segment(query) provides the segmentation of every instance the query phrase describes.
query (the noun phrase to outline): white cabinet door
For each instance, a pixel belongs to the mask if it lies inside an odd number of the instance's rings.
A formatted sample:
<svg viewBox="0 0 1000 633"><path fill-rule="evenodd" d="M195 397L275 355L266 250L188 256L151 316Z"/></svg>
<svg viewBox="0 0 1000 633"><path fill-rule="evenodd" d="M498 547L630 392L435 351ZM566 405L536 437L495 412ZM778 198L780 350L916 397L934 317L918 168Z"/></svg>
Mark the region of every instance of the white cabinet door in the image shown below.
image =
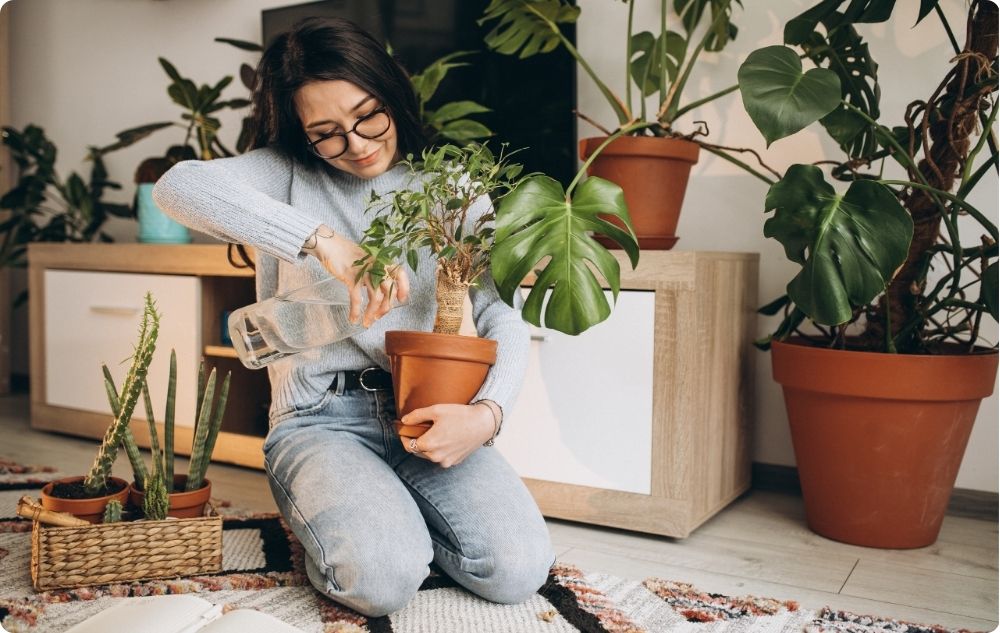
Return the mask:
<svg viewBox="0 0 1000 633"><path fill-rule="evenodd" d="M520 395L495 444L522 477L645 494L651 491L652 397L654 324L654 291L621 291L611 318L576 337L533 326L529 365Z"/></svg>
<svg viewBox="0 0 1000 633"><path fill-rule="evenodd" d="M156 421L162 421L164 415L171 348L176 349L178 373L175 422L179 425L193 426L196 395L197 366L201 356L201 295L199 278L187 276L46 270L44 276L46 402L52 405L110 414L101 367L102 362L108 365L118 389L122 388L139 331L146 291L152 292L161 317L156 349L148 376L148 381ZM141 399L132 415L145 421L145 411Z"/></svg>

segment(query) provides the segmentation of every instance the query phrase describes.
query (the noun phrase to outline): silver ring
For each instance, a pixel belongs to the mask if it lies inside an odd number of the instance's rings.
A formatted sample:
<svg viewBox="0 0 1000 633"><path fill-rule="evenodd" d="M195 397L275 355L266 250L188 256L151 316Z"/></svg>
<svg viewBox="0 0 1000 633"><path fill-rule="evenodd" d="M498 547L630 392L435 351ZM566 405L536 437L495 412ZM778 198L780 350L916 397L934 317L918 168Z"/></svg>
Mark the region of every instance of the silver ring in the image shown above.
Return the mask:
<svg viewBox="0 0 1000 633"><path fill-rule="evenodd" d="M410 438L409 447L410 452L413 453L420 453L421 451L417 448L416 443L417 445L417 438Z"/></svg>

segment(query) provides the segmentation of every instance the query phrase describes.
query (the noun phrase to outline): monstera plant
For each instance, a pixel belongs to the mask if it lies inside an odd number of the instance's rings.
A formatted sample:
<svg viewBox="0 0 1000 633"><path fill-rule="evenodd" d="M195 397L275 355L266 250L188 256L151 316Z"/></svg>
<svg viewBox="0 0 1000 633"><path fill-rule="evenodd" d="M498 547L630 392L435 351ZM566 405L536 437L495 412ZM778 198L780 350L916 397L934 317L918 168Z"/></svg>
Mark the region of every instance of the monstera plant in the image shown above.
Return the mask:
<svg viewBox="0 0 1000 633"><path fill-rule="evenodd" d="M981 400L993 391L997 368L997 347L980 343L984 319L997 319L997 242L996 209L978 209L969 198L981 183L992 181L990 197L994 205L998 151L992 131L997 117L997 4L976 0L968 4L965 42L961 47L936 0L920 2L918 23L933 15L955 50L949 71L920 90L926 97L912 102L888 124L880 108L879 69L857 27L894 18L894 2L875 0L825 0L786 23L783 43L753 51L739 70L739 85L746 111L769 145L818 121L845 154L843 159L817 161L830 166L829 180L817 164L793 164L766 194L764 234L781 242L788 258L801 267L787 286L787 293L762 309L763 314L784 314L775 332L758 344L772 349L775 378L783 385L810 527L822 534L855 544L888 547L921 547L935 541Z"/></svg>
<svg viewBox="0 0 1000 633"><path fill-rule="evenodd" d="M682 95L703 52L719 52L737 36L737 28L731 19L737 0L660 0L660 22L653 31L634 29L635 0L620 3L627 11L627 26L619 43L625 51L624 96L615 93L599 76L562 30L580 20L581 9L569 0L492 0L479 22L493 24L484 41L495 52L525 59L563 47L576 61L606 101L616 120L614 126L603 126L585 112L576 114L605 134L580 141L580 158L598 157L587 165L590 173L621 185L642 248L669 249L677 242L676 229L691 167L697 162L700 147L750 168L724 148L697 138L707 134L704 122L689 125L686 132L676 122L698 107L735 91L735 85L703 98L685 102ZM658 106L647 113L647 98L655 96ZM614 246L614 241L602 240L605 245Z"/></svg>
<svg viewBox="0 0 1000 633"><path fill-rule="evenodd" d="M480 388L489 368L495 361L496 340L458 335L462 321L464 301L470 287L493 282L502 300L521 309L525 321L575 335L606 319L612 312L591 264L617 295L620 287L620 267L617 259L595 240L593 234L606 236L626 251L633 267L638 263L639 251L620 187L595 176L581 182L582 171L565 191L557 181L541 174L522 175L522 166L510 161L510 154L495 156L486 146L472 143L462 147L447 145L425 150L419 160L410 155L403 164L409 167L416 184L382 196L373 194L369 211L376 214L360 245L367 255L359 261L359 278L369 273L377 286L397 260L404 259L416 273L422 262L436 267L438 309L433 332L387 331L386 352L390 359L400 418L412 410L439 403L467 404ZM535 270L536 278L523 306L519 306L518 286ZM419 435L427 428L399 425L399 431Z"/></svg>

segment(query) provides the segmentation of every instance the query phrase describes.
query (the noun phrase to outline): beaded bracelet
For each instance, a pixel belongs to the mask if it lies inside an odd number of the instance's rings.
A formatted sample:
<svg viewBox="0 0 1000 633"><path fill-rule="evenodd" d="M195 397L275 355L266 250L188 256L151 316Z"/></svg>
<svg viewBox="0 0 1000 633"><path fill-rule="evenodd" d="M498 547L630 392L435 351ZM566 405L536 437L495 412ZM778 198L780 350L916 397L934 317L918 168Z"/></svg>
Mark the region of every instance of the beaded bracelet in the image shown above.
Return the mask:
<svg viewBox="0 0 1000 633"><path fill-rule="evenodd" d="M471 403L474 405L481 404L491 411L494 421L494 432L492 437L483 444L484 447L494 446L494 439L498 436L501 430L503 421L503 410L501 406L493 400L483 399ZM498 420L496 413L493 408L488 405L486 401L493 402L500 411L500 416Z"/></svg>

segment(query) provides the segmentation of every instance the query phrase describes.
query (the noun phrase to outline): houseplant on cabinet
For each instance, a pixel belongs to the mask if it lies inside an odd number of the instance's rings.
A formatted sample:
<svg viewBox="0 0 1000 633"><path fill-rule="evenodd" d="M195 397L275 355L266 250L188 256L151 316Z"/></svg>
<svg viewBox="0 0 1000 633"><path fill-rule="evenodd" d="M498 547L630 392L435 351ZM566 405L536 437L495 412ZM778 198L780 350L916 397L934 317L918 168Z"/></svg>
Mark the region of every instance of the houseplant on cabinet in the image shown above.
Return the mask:
<svg viewBox="0 0 1000 633"><path fill-rule="evenodd" d="M589 262L605 278L617 298L620 274L618 261L589 235L590 231L609 237L627 251L634 268L638 261L638 249L620 187L594 176L581 183L582 171L565 192L557 181L542 175L521 176L522 168L502 152L496 158L487 147L474 143L461 148L451 145L425 150L420 161L409 156L405 162L423 187L400 189L383 197L373 194L369 211L377 212L360 245L367 255L361 259L359 277L370 273L374 286L381 282L389 266L402 257L415 270L426 248L437 267L437 314L433 333L391 331L386 333L386 352L390 359L399 417L421 407L442 403L467 404L481 386L496 354L496 341L459 335L465 296L470 285L483 281L483 275L490 271L501 298L513 307L519 285L538 265L537 279L521 310L526 321L576 335L608 317L611 310ZM404 427L400 431L418 436L428 427ZM619 219L624 229L602 218L602 214ZM553 292L545 304L545 291L552 286Z"/></svg>
<svg viewBox="0 0 1000 633"><path fill-rule="evenodd" d="M105 435L90 472L85 477L71 477L48 483L41 491L42 504L46 509L70 513L95 523L100 522L108 502L115 499L123 504L128 495L128 482L110 475L117 452L141 393L145 386L146 374L154 352L159 326L159 316L151 294L147 292L138 340L122 390L120 406L115 409L112 421Z"/></svg>
<svg viewBox="0 0 1000 633"><path fill-rule="evenodd" d="M682 93L700 56L704 51L719 52L736 36L737 29L731 22L734 0L675 0L672 4L679 17L680 32L667 29L668 1L661 0L659 32L633 32L634 0L627 0L628 19L624 42L626 59L624 100L614 93L560 30L560 25L577 22L581 10L567 0L492 0L479 22L498 21L485 40L490 48L502 54L518 54L522 59L564 46L599 89L618 120L614 130L604 128L582 113L577 114L603 131L607 136L580 140L580 158L597 157L588 172L621 185L641 248L669 249L678 241L675 233L691 167L697 162L700 146L740 164L721 147L696 139L706 131L700 128L684 135L674 127L676 120L693 109L736 90L736 85L685 105L681 103ZM646 98L658 93L658 109L647 114ZM633 83L640 106L637 114L633 107ZM601 243L614 248L613 242L600 238Z"/></svg>
<svg viewBox="0 0 1000 633"><path fill-rule="evenodd" d="M777 331L759 344L772 350L775 379L783 385L809 526L824 536L859 545L900 548L922 547L935 542L981 399L992 393L997 371L997 351L979 346L981 320L997 317L997 226L968 200L971 192L997 164L999 154L990 132L997 116L997 6L987 1L975 0L969 4L965 47L960 50L943 12L935 1L921 2L919 21L936 12L956 51L952 67L926 100L911 102L903 119L906 126L890 128L880 123L877 67L854 25L858 23L886 21L892 13L892 3L849 3L825 0L787 23L784 42L796 46L816 67L803 73L799 52L785 46L771 46L752 52L739 71L739 84L746 110L769 143L795 133L818 119L848 156L832 166L832 177L851 183L845 192L836 192L816 165L793 165L769 190L764 207L775 214L764 224L764 234L781 242L789 259L803 266L782 297L761 309L766 314L785 313ZM958 216L979 228L973 244L962 242ZM897 167L905 176L891 179L883 172ZM807 319L815 328L801 329Z"/></svg>

